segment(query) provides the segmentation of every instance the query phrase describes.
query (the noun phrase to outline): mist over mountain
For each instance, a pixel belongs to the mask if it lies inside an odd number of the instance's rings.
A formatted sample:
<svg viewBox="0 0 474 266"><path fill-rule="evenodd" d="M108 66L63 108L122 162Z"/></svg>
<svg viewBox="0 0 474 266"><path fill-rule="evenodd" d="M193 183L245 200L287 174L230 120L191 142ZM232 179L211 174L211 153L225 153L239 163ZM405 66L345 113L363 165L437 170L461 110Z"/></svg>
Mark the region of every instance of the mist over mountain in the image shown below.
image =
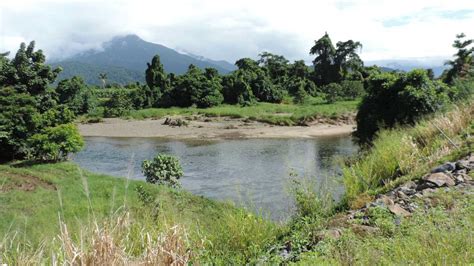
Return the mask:
<svg viewBox="0 0 474 266"><path fill-rule="evenodd" d="M116 37L109 41L103 44L103 50L89 50L75 55L64 60L51 62L52 66L60 66L64 69L58 78L60 80L71 77L75 75L83 77L88 84L100 84L98 77L99 73L106 73L108 77L108 83L114 83L125 84L139 81L144 83L147 63L151 61L152 57L158 53L164 66L165 71L169 73L181 74L186 72L190 63L202 68L211 67L216 69L222 74L228 73L235 69L234 65L225 61L218 61L195 55L180 53L172 49L162 45L144 41L136 35L125 35L127 36Z"/></svg>

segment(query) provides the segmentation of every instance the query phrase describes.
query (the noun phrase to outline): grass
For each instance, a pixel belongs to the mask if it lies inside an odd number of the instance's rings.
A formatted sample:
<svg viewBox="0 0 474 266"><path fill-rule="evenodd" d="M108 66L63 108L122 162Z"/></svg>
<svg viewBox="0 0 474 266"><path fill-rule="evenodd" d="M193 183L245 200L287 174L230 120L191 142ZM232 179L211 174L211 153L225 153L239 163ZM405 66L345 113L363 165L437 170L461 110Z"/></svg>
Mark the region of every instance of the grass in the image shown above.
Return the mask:
<svg viewBox="0 0 474 266"><path fill-rule="evenodd" d="M354 160L350 161L343 169L343 176L346 189L346 200L355 208L361 207L376 194L387 190L401 183L418 177L453 153L468 153L473 151L472 142L472 136L474 132L474 101L472 100L459 105L444 113L438 114L433 117L421 121L414 126L381 131L373 143L371 148Z"/></svg>
<svg viewBox="0 0 474 266"><path fill-rule="evenodd" d="M380 224L383 220L392 226L391 231L368 236L362 236L349 229L345 229L340 239L327 239L319 243L314 251L303 253L297 265L405 265L409 264L420 265L444 265L451 264L468 265L474 261L474 254L472 250L474 243L474 234L472 230L474 223L474 195L471 191L465 194L458 191L452 191L448 192L441 190L431 197L432 208L417 211L412 217L400 221L399 225L395 225L393 218L379 212L375 218Z"/></svg>
<svg viewBox="0 0 474 266"><path fill-rule="evenodd" d="M468 264L474 261L473 247L474 195L471 190L466 193L453 189L440 191L417 204L427 204L432 208L420 208L411 217L398 220L385 209L375 208L370 210L371 225L379 229L376 233L365 235L348 227L341 226L342 234L341 238L319 238L320 234L336 225L340 215L327 199L322 198L305 184L297 184L293 190L299 215L283 226L227 203L219 203L182 191L135 181L90 173L82 170L72 163L37 165L0 165L0 235L0 262L10 264L174 264L178 265L195 264L230 265L287 263L278 255L282 247L291 245L293 259L298 259L297 264L337 264L446 264L451 263ZM377 194L408 180L419 177L435 165L446 160L453 160L473 151L474 119L474 105L471 101L420 122L415 126L382 131L372 146L359 157L351 160L342 168L346 190L346 203L354 208L364 205ZM202 110L223 116L237 114L236 110L247 110L238 115L249 118L251 113L266 110L273 115L277 113L289 115L289 111L284 109L271 109L281 105L262 104L248 107L223 106ZM175 108L143 110L139 112L171 112ZM176 109L176 114L183 111L189 109Z"/></svg>
<svg viewBox="0 0 474 266"><path fill-rule="evenodd" d="M296 125L305 121L317 118L324 118L335 119L355 113L359 101L349 101L339 102L332 104L323 104L315 99L304 105L286 104L258 103L252 106L224 105L204 109L194 108L179 108L175 107L169 108L155 108L139 110L134 110L125 118L133 119L161 118L167 116L180 115L184 116L201 115L212 117L226 117L246 119L279 125Z"/></svg>
<svg viewBox="0 0 474 266"><path fill-rule="evenodd" d="M49 264L56 260L61 263L83 262L95 258L110 262L134 262L139 263L152 252L156 255L150 261L166 261L170 252L163 251L164 247L171 245L173 249L188 261L196 260L201 262L226 264L232 262L244 264L257 259L269 244L273 243L278 230L278 226L261 217L255 215L226 203L218 203L187 192L130 180L90 173L82 170L72 163L58 163L16 167L9 165L0 165L0 235L0 261L10 264L24 264L30 261L41 262ZM108 249L107 254L94 254L97 245L105 245L104 249Z"/></svg>

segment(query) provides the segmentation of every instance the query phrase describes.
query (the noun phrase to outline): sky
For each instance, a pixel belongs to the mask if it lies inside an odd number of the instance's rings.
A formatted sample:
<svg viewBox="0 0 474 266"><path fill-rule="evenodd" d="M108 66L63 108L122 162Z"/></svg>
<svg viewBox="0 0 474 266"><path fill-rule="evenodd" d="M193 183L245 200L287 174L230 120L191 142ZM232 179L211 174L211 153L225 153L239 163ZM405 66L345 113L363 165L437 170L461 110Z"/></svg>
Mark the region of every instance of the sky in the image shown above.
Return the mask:
<svg viewBox="0 0 474 266"><path fill-rule="evenodd" d="M0 52L17 50L21 42L36 41L36 47L42 49L49 58L60 59L88 49L100 49L102 43L118 35L136 34L145 40L210 58L232 62L243 57L255 58L264 51L280 54L291 60L303 59L309 62L312 58L308 53L315 40L328 32L334 43L351 39L362 43L361 57L365 60L416 59L440 63L456 52L451 46L456 34L463 32L474 39L474 0L338 0L330 1L308 0L277 1L247 0L232 1L222 0L170 0L166 1L122 0L0 0Z"/></svg>

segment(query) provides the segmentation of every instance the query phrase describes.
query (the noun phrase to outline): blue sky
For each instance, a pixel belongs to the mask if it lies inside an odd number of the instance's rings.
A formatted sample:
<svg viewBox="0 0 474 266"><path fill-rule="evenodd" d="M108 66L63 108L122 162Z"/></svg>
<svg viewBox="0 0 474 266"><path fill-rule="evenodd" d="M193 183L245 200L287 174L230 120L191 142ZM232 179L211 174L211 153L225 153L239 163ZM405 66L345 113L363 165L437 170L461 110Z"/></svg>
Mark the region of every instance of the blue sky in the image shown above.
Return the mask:
<svg viewBox="0 0 474 266"><path fill-rule="evenodd" d="M233 62L240 57L256 57L262 50L284 55L291 60L301 59L312 60L308 53L313 41L328 31L334 42L351 39L359 41L363 44L361 55L364 60L399 59L417 59L441 63L455 52L451 46L456 33L465 32L469 37L474 38L474 0L402 0L396 1L374 0L359 0L311 1L307 0L275 1L242 0L238 1L196 0L151 1L145 0L104 0L100 1L86 0L1 0L0 5L0 51L16 50L21 41L37 40L37 45L51 57L60 58L91 48L100 49L100 44L117 35L134 33L149 41L184 50L214 59L223 59Z"/></svg>

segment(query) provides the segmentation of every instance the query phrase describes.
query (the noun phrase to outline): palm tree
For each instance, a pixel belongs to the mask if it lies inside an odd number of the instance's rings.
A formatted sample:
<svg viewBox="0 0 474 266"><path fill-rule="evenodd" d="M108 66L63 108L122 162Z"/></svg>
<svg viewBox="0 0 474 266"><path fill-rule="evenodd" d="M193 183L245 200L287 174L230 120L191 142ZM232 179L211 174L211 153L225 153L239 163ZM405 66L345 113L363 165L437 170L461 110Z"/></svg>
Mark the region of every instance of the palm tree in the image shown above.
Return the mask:
<svg viewBox="0 0 474 266"><path fill-rule="evenodd" d="M106 73L100 73L98 77L102 82L102 88L104 89L106 85L107 75Z"/></svg>

